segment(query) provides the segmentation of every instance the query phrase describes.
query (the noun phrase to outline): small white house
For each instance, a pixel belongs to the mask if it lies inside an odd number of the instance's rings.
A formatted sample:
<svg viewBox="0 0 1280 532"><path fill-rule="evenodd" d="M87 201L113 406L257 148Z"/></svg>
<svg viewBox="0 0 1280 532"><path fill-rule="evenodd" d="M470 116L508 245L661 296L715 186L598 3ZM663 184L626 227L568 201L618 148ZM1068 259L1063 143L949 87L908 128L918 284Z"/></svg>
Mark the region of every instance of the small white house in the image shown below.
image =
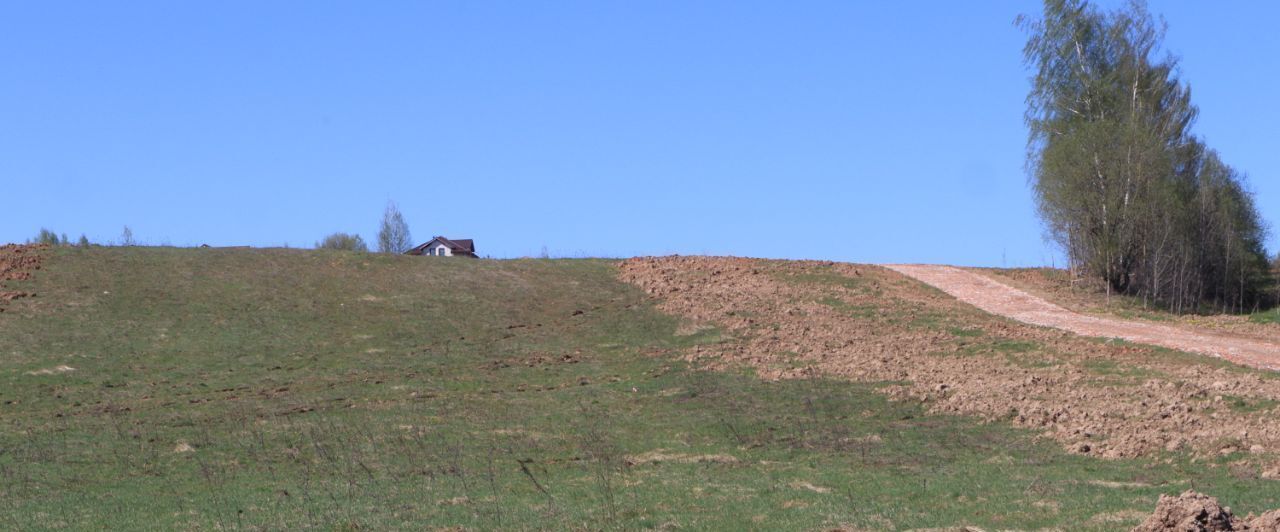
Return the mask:
<svg viewBox="0 0 1280 532"><path fill-rule="evenodd" d="M412 249L405 254L414 255L445 256L465 256L473 258L477 258L473 240L469 239L450 239L440 236L436 236L431 240Z"/></svg>

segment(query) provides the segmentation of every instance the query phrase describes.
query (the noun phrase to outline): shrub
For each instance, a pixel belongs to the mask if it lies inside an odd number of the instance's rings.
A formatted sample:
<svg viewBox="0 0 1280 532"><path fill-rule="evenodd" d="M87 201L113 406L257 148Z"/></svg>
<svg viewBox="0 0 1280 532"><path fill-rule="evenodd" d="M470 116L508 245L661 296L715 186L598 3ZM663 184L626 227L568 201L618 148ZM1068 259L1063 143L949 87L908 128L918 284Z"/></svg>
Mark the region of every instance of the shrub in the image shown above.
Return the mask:
<svg viewBox="0 0 1280 532"><path fill-rule="evenodd" d="M317 249L323 249L367 252L368 248L366 244L359 235L339 232L328 235L314 246Z"/></svg>
<svg viewBox="0 0 1280 532"><path fill-rule="evenodd" d="M65 236L61 237L55 232L45 228L41 228L37 236L31 242L38 244L42 244L54 246L68 245Z"/></svg>

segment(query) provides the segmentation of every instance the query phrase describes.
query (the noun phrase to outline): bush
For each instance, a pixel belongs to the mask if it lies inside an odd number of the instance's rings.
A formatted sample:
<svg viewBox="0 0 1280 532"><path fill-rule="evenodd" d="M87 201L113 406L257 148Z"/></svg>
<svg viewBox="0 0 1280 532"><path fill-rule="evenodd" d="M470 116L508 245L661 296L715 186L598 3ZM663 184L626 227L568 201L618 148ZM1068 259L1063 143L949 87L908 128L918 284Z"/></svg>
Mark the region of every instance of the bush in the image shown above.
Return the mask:
<svg viewBox="0 0 1280 532"><path fill-rule="evenodd" d="M328 235L321 241L316 243L315 248L320 249L354 251L367 252L368 248L366 244L359 235L338 232Z"/></svg>
<svg viewBox="0 0 1280 532"><path fill-rule="evenodd" d="M59 246L68 244L65 237L61 237L55 232L45 228L41 228L37 236L32 240L30 242L38 244L43 244L53 246Z"/></svg>

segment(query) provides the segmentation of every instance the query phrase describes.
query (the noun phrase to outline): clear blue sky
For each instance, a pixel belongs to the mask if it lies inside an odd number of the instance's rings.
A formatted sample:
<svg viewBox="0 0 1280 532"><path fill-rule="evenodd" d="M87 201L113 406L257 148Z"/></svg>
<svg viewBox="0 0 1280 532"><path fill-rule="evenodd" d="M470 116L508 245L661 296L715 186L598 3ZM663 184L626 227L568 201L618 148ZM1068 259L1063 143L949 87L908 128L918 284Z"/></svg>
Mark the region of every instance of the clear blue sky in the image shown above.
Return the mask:
<svg viewBox="0 0 1280 532"><path fill-rule="evenodd" d="M674 253L1009 266L1049 263L1055 253L1043 241L1023 169L1025 134L1022 118L1028 75L1019 56L1025 36L1011 24L1017 13L1039 13L1036 2L588 2L303 2L2 2L0 11L0 241L24 241L43 227L98 241L116 240L125 224L146 244L309 246L331 231L357 232L372 241L386 201L398 201L418 241L435 234L476 239L481 254L505 257L536 254L544 244L553 254L621 256ZM1196 131L1250 178L1265 218L1280 224L1280 150L1276 145L1280 2L1151 2L1151 9L1168 18L1168 47L1178 54L1202 114Z"/></svg>

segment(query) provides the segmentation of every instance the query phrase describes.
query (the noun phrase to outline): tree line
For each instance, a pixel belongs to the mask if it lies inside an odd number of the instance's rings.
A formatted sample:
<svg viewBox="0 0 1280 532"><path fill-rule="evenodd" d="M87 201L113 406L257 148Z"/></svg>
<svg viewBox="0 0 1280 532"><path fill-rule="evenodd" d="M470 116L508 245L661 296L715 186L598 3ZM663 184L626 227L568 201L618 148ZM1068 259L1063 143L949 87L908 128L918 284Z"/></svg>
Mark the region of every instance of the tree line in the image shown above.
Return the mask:
<svg viewBox="0 0 1280 532"><path fill-rule="evenodd" d="M27 240L27 244L40 244L52 246L63 246L68 247L72 246L84 248L90 247L92 244L85 234L81 234L78 240L73 243L68 237L66 233L58 234L57 232L42 227L35 237ZM131 229L125 225L120 240L114 245L125 246L134 246L136 243L133 238Z"/></svg>
<svg viewBox="0 0 1280 532"><path fill-rule="evenodd" d="M404 253L413 247L408 225L395 203L389 202L384 212L376 242L378 251L384 253ZM356 234L337 232L326 236L315 244L316 249L359 251L367 252L369 249L363 238ZM65 233L60 234L46 228L41 228L38 234L26 242L56 246L73 246L72 242ZM115 245L124 246L137 246L131 229L125 225L119 240ZM73 245L88 248L92 244L83 233Z"/></svg>
<svg viewBox="0 0 1280 532"><path fill-rule="evenodd" d="M1029 129L1028 168L1038 207L1049 237L1063 248L1074 271L1101 280L1110 291L1139 296L1177 312L1213 310L1246 312L1275 298L1277 288L1273 272L1264 247L1266 230L1244 176L1191 131L1198 114L1189 84L1179 79L1177 58L1162 50L1166 24L1155 19L1140 0L1112 12L1103 12L1083 0L1045 0L1043 19L1019 18L1018 24L1029 34L1023 57L1033 72L1025 119Z"/></svg>

